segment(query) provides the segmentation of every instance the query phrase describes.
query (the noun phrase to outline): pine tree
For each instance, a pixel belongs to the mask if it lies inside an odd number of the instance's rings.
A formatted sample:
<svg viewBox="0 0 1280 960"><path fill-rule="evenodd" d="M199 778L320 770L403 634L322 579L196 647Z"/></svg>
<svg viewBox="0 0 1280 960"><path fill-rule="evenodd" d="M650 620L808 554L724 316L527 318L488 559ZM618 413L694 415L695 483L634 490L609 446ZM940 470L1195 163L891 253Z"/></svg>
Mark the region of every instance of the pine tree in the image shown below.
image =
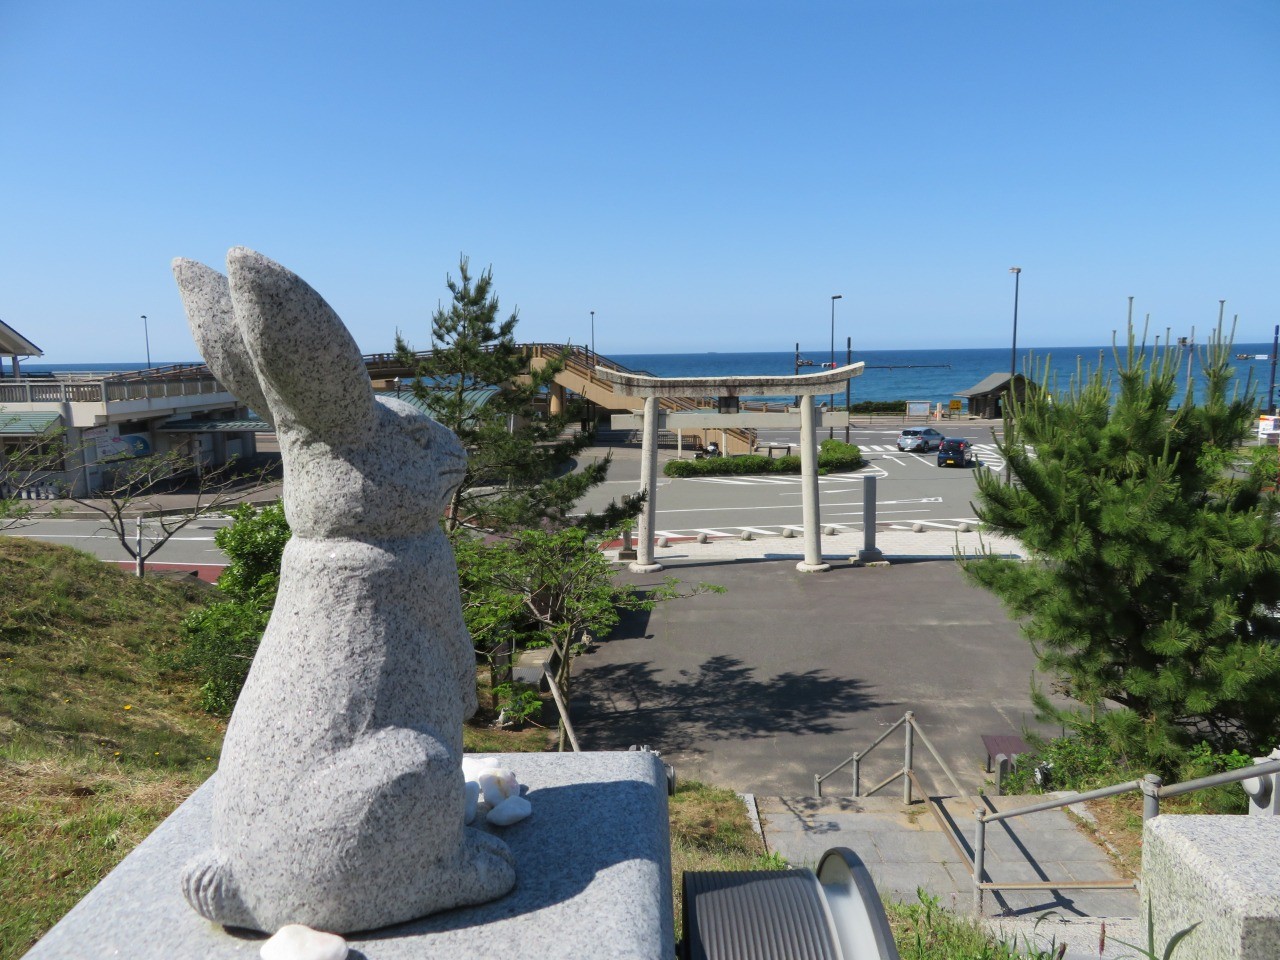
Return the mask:
<svg viewBox="0 0 1280 960"><path fill-rule="evenodd" d="M1009 466L1009 480L987 470L978 475L978 514L988 529L1018 538L1028 550L1025 563L989 554L963 564L970 578L995 592L1023 625L1044 673L1062 678L1062 691L1089 708L1087 718L1103 722L1117 747L1158 763L1190 739L1209 739L1220 748L1271 749L1280 737L1280 545L1275 520L1280 502L1265 486L1274 482L1274 455L1266 469L1250 465L1242 446L1256 414L1248 386L1240 396L1232 389L1231 342L1219 328L1201 355L1204 396L1197 404L1190 384L1176 409L1177 375L1185 359L1183 348L1137 346L1131 324L1126 351L1116 350L1115 380L1098 370L1078 370L1064 396L1051 391L1048 358L1034 379L1046 386L1011 404L1000 449ZM1054 713L1046 696L1036 697L1042 711Z"/></svg>
<svg viewBox="0 0 1280 960"><path fill-rule="evenodd" d="M461 524L503 530L541 525L564 526L577 500L606 478L610 459L606 457L572 471L573 458L593 441L591 432L567 432L574 409L555 415L535 409L535 400L564 366L557 359L532 372L525 353L515 339L518 311L499 321L500 303L494 290L491 267L473 278L466 256L459 259L459 279L446 277L451 299L448 309L439 305L432 318L431 351L419 359L399 332L396 338L397 355L417 371L412 392L429 406L435 419L455 432L470 454L467 472L446 512L445 525L451 532ZM596 530L615 525L639 510L637 498L627 498L602 512L576 521Z"/></svg>

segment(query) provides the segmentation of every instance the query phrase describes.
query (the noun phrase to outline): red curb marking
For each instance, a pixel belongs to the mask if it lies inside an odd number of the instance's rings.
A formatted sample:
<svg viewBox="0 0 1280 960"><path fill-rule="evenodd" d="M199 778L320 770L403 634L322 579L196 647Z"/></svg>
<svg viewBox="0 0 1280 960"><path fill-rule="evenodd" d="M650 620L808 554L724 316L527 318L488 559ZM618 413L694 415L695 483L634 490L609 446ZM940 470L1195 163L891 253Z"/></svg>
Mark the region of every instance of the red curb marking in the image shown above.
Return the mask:
<svg viewBox="0 0 1280 960"><path fill-rule="evenodd" d="M146 570L155 571L177 571L191 573L195 573L200 580L209 583L215 583L227 565L207 564L195 564L148 562L145 566ZM136 568L133 560L127 561L108 561L123 569L132 571Z"/></svg>

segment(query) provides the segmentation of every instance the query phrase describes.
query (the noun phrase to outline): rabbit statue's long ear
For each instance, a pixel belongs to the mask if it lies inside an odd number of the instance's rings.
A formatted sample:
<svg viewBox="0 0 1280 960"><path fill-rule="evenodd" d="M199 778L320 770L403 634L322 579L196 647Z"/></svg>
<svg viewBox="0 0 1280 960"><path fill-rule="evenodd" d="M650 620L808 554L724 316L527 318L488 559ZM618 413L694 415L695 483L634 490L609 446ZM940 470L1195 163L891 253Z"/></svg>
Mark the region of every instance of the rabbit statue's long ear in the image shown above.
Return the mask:
<svg viewBox="0 0 1280 960"><path fill-rule="evenodd" d="M227 277L198 262L177 257L171 264L194 339L210 369L222 384L243 403L269 422L274 423L272 413L262 391L246 345L234 315Z"/></svg>
<svg viewBox="0 0 1280 960"><path fill-rule="evenodd" d="M280 428L298 425L329 441L365 436L375 423L375 398L364 361L358 347L338 316L316 291L295 274L257 252L239 246L228 253L228 272L231 298L238 323L265 394Z"/></svg>

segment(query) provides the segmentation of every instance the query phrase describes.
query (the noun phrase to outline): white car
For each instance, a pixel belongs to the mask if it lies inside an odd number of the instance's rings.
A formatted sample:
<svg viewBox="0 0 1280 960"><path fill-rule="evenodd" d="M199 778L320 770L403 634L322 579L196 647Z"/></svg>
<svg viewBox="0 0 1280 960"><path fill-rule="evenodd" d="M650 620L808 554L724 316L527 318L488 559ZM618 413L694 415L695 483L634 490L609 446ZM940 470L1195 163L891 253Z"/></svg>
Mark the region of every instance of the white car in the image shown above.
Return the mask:
<svg viewBox="0 0 1280 960"><path fill-rule="evenodd" d="M927 452L938 448L944 438L940 432L931 428L904 428L897 439L897 448L901 451L918 451Z"/></svg>

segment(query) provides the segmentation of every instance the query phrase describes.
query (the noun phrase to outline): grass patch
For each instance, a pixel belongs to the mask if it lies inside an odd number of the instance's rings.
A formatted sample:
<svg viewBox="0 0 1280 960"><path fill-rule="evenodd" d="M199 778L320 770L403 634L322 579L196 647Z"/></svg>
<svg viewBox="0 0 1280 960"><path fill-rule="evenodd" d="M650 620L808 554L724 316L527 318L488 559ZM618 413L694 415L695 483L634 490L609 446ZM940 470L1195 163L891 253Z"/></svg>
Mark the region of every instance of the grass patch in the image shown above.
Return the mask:
<svg viewBox="0 0 1280 960"><path fill-rule="evenodd" d="M678 780L675 794L669 801L671 868L677 941L682 935L682 898L681 881L684 871L787 869L787 864L781 857L766 852L763 841L754 829L741 797L734 791L697 782Z"/></svg>
<svg viewBox="0 0 1280 960"><path fill-rule="evenodd" d="M0 536L0 960L17 960L215 770L226 723L199 709L194 678L171 668L182 619L209 599L209 588L190 580L140 579L73 549ZM532 724L519 731L492 730L486 670L479 671L481 710L463 732L467 751L518 752L545 750L551 733Z"/></svg>
<svg viewBox="0 0 1280 960"><path fill-rule="evenodd" d="M204 601L208 589L195 582L134 577L78 551L13 537L0 537L0 810L0 960L19 957L215 769L225 724L195 708L192 684L165 666L184 614Z"/></svg>
<svg viewBox="0 0 1280 960"><path fill-rule="evenodd" d="M92 756L50 758L14 750L0 760L0 957L10 960L21 956L145 837L213 771L213 761L177 770L106 761Z"/></svg>
<svg viewBox="0 0 1280 960"><path fill-rule="evenodd" d="M994 939L981 924L972 918L955 914L942 908L938 899L918 889L916 903L885 902L886 910L901 960L1060 960L1055 944L1045 948L1028 945L1021 947Z"/></svg>

